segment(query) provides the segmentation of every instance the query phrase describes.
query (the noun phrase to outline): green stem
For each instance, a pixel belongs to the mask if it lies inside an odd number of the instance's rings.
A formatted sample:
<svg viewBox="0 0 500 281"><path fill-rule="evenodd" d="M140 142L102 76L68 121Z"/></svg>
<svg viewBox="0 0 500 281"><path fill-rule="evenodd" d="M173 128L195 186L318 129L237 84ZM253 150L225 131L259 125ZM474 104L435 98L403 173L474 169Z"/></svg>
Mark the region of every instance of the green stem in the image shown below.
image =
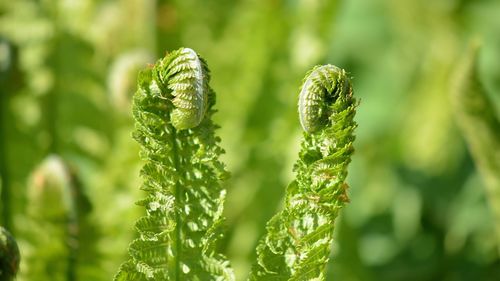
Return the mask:
<svg viewBox="0 0 500 281"><path fill-rule="evenodd" d="M0 74L0 184L1 222L6 229L13 231L10 211L11 209L11 198L8 166L7 165L8 161L7 150L7 128L5 120L7 120L8 110L8 82L11 77L10 73L13 57L5 58L5 60L11 60L9 68L4 72ZM0 47L6 47L9 51L9 56L12 56L11 52L12 50L11 45L6 41L1 40L0 43Z"/></svg>
<svg viewBox="0 0 500 281"><path fill-rule="evenodd" d="M77 200L76 196L72 196L70 200L73 200L73 210L70 210L68 214L67 233L68 260L67 277L68 281L74 281L78 280L76 272L78 261L79 239L79 225L77 204ZM72 194L76 194L75 186L72 183L68 188L73 189L70 191Z"/></svg>
<svg viewBox="0 0 500 281"><path fill-rule="evenodd" d="M181 186L178 180L175 185L175 203L177 207L175 208L176 232L176 237L174 246L176 259L175 264L175 280L180 281L180 266L182 247L181 234L182 230L181 217L179 210L182 208L181 195ZM172 126L171 130L172 152L173 150L174 166L176 171L180 171L180 167L179 158L178 148L176 140L177 138L177 134L176 130Z"/></svg>
<svg viewBox="0 0 500 281"><path fill-rule="evenodd" d="M57 122L58 118L58 105L59 93L64 91L64 87L62 84L61 75L65 72L65 64L72 62L65 61L63 54L64 49L63 36L64 32L60 18L60 13L57 1L52 1L47 4L47 12L48 16L52 22L55 31L52 41L52 53L49 57L49 64L54 74L54 84L52 88L42 100L43 112L45 119L45 124L49 139L48 145L46 148L46 155L59 154ZM66 225L66 245L68 252L66 273L66 281L74 281L78 280L77 276L78 250L76 245L78 245L78 221L74 213L69 213ZM73 210L69 212L74 212L77 210ZM71 197L71 200L76 199Z"/></svg>
<svg viewBox="0 0 500 281"><path fill-rule="evenodd" d="M5 89L5 84L1 80L0 93L0 163L1 197L1 201L2 225L7 229L12 230L12 224L10 216L11 202L10 186L9 177L9 173L7 165L7 137L6 128L4 120L7 113L7 93L2 90Z"/></svg>
<svg viewBox="0 0 500 281"><path fill-rule="evenodd" d="M52 41L52 52L48 59L49 65L51 67L54 74L54 84L51 90L43 97L42 102L43 115L45 118L45 125L49 138L49 142L46 150L47 154L58 154L57 135L57 124L56 124L58 109L58 92L63 90L61 83L60 75L64 70L63 64L67 63L62 56L62 40L61 35L63 32L60 26L58 9L56 1L52 1L48 6L46 11L51 21L52 21L55 32Z"/></svg>

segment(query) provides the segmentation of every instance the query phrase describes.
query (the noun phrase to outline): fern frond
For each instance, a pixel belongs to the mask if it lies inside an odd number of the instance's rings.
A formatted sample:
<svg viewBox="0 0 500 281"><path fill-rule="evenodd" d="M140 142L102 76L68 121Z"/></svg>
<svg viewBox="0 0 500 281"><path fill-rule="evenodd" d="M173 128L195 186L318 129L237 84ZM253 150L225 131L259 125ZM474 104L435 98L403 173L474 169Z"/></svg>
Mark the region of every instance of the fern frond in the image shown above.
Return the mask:
<svg viewBox="0 0 500 281"><path fill-rule="evenodd" d="M20 258L20 254L18 246L13 236L4 228L0 226L0 280L10 281L14 279L19 269Z"/></svg>
<svg viewBox="0 0 500 281"><path fill-rule="evenodd" d="M249 280L325 280L325 267L327 263L333 238L334 221L343 205L348 202L346 178L348 165L353 152L354 130L357 126L353 119L357 102L352 93L351 83L344 70L332 65L316 66L307 74L302 86L299 98L299 116L304 132L299 159L293 168L297 178L290 183L287 189L284 209L270 220L267 225L267 233L257 248L257 262L252 269Z"/></svg>
<svg viewBox="0 0 500 281"><path fill-rule="evenodd" d="M217 252L216 243L221 235L220 229L225 191L221 186L221 182L228 175L218 157L224 152L218 145L220 140L214 133L217 127L210 118L215 111L211 108L215 103L215 95L209 86L209 73L205 62L192 49L182 48L168 54L153 66L141 72L138 81L139 86L133 100L133 112L136 123L135 138L141 146L141 156L146 162L141 173L144 181L142 187L147 193L147 197L137 203L146 209L146 215L137 221L136 228L139 233L139 238L132 242L129 248L130 260L123 264L115 277L115 281L151 280L234 280L233 273L226 258Z"/></svg>
<svg viewBox="0 0 500 281"><path fill-rule="evenodd" d="M471 44L468 51L464 56L457 68L454 80L453 90L451 92L451 99L457 123L464 137L478 170L482 177L486 185L487 197L494 219L497 236L498 249L500 253L500 141L500 120L496 110L485 89L480 80L477 68L478 66L478 59L479 45L477 42Z"/></svg>
<svg viewBox="0 0 500 281"><path fill-rule="evenodd" d="M26 247L21 248L23 256L22 268L27 269L20 272L20 280L72 280L86 277L88 268L95 266L98 260L97 254L94 248L96 235L88 236L90 225L86 225L86 216L90 210L90 204L82 192L73 174L64 161L59 156L51 155L44 160L32 173L28 190L27 215L23 224L23 233L26 238ZM80 252L81 248L85 248L85 255ZM94 256L93 260L84 255Z"/></svg>

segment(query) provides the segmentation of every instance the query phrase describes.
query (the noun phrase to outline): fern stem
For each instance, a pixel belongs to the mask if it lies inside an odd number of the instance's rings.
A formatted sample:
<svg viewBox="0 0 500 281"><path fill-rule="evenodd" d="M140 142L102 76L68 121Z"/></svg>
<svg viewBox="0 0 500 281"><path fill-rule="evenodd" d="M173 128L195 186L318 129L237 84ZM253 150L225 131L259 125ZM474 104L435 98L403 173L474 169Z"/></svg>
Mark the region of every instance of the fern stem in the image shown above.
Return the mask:
<svg viewBox="0 0 500 281"><path fill-rule="evenodd" d="M7 144L7 140L6 127L4 123L5 115L7 115L7 107L6 105L7 93L2 90L5 89L3 79L0 82L0 182L0 193L1 211L2 224L8 229L12 229L10 210L11 208L10 204L11 200L9 176L9 173L7 163L7 150L8 152Z"/></svg>
<svg viewBox="0 0 500 281"><path fill-rule="evenodd" d="M485 89L481 83L477 68L477 59L479 48L479 43L472 43L467 53L457 69L454 88L451 93L451 97L456 119L459 126L474 160L476 166L486 186L487 199L495 222L495 228L497 233L498 249L500 254L500 144L500 121L492 102L488 96Z"/></svg>
<svg viewBox="0 0 500 281"><path fill-rule="evenodd" d="M12 231L11 208L10 176L8 166L8 159L7 150L8 152L7 135L8 137L6 122L9 113L8 104L9 89L8 84L12 71L14 58L13 49L9 42L0 37L0 48L4 48L7 50L7 54L5 58L0 58L0 136L0 200L1 206L0 208L2 225L6 228Z"/></svg>
<svg viewBox="0 0 500 281"><path fill-rule="evenodd" d="M52 45L51 54L48 60L48 62L54 73L54 84L50 91L46 93L42 100L42 105L43 115L45 118L45 124L49 139L46 155L58 153L58 132L57 127L58 109L58 99L59 93L64 91L59 74L64 70L64 64L67 63L62 56L62 36L63 32L60 25L58 2L53 0L52 3L48 4L47 11L54 27L54 37L52 40ZM68 273L68 281L72 281L71 273Z"/></svg>
<svg viewBox="0 0 500 281"><path fill-rule="evenodd" d="M175 213L176 227L176 231L175 242L174 246L176 258L175 273L175 280L179 281L181 277L180 276L181 259L182 259L181 253L182 253L181 249L182 245L181 246L181 241L182 223L181 225L182 219L180 213L177 211L182 207L181 196L181 187L178 180L175 185L175 201L176 209ZM177 131L172 127L171 134L172 151L174 162L174 166L176 171L180 171L179 158L178 149L176 141L177 137Z"/></svg>

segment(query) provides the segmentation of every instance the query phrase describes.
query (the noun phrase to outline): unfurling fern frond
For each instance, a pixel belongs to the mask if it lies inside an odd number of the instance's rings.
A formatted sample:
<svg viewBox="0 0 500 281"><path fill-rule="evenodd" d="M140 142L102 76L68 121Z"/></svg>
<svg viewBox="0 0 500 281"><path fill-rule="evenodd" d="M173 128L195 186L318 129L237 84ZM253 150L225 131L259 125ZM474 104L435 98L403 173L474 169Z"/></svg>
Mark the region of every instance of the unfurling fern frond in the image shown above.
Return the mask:
<svg viewBox="0 0 500 281"><path fill-rule="evenodd" d="M304 132L299 159L293 168L297 178L290 183L287 189L284 209L270 220L267 225L267 234L261 241L257 249L257 262L252 269L249 280L325 280L325 266L328 260L333 239L334 222L341 208L348 200L346 179L348 166L353 149L354 136L353 132L357 125L353 119L357 102L353 96L351 83L344 70L331 65L316 67L306 75L299 97L299 116Z"/></svg>
<svg viewBox="0 0 500 281"><path fill-rule="evenodd" d="M208 69L205 61L201 58L192 49L184 48L173 52L162 61L160 63L160 68L158 78L160 83L170 91L171 101L174 107L170 115L171 122L174 127L179 130L192 128L198 126L204 117L207 109L210 90L208 84L209 80Z"/></svg>
<svg viewBox="0 0 500 281"><path fill-rule="evenodd" d="M10 281L14 279L19 269L20 258L20 254L18 246L13 236L4 228L0 226L0 280Z"/></svg>
<svg viewBox="0 0 500 281"><path fill-rule="evenodd" d="M221 181L229 176L218 158L224 151L218 146L220 140L214 133L217 127L210 118L214 112L215 96L209 85L209 73L205 62L192 49L182 48L168 54L153 66L141 72L138 82L138 88L133 101L133 112L136 123L135 138L141 146L141 156L146 162L141 172L144 181L142 187L147 193L147 197L137 203L146 208L146 215L135 223L140 236L131 243L129 249L130 259L124 263L115 277L116 281L159 280L234 280L233 273L226 258L217 251L216 242L221 236L220 227L223 219L222 214L225 191L221 186Z"/></svg>
<svg viewBox="0 0 500 281"><path fill-rule="evenodd" d="M57 281L86 279L90 274L91 268L96 265L98 259L97 252L93 246L96 240L96 235L89 235L91 226L87 218L91 206L80 185L74 173L61 157L54 155L50 155L32 172L27 191L27 209L21 231L26 240L25 247L21 248L23 258L19 280ZM90 259L91 254L94 259Z"/></svg>

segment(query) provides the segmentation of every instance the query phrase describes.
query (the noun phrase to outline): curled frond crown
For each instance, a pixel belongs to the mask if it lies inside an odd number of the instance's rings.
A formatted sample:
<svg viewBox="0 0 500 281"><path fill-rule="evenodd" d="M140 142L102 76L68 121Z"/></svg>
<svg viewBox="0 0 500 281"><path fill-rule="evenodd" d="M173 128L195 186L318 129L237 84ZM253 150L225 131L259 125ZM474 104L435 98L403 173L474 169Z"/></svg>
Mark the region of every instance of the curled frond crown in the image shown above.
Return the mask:
<svg viewBox="0 0 500 281"><path fill-rule="evenodd" d="M325 126L328 122L329 116L333 113L331 106L338 97L352 94L352 90L350 82L344 70L332 65L315 66L306 76L302 85L299 97L298 107L300 123L305 131L311 133L316 131Z"/></svg>
<svg viewBox="0 0 500 281"><path fill-rule="evenodd" d="M170 98L174 107L170 115L171 122L175 128L179 130L192 128L198 126L203 119L207 110L209 100L209 72L205 62L196 52L189 48L182 48L168 54L159 64L158 80L162 82L162 86L169 90L163 92L167 95L163 98Z"/></svg>

